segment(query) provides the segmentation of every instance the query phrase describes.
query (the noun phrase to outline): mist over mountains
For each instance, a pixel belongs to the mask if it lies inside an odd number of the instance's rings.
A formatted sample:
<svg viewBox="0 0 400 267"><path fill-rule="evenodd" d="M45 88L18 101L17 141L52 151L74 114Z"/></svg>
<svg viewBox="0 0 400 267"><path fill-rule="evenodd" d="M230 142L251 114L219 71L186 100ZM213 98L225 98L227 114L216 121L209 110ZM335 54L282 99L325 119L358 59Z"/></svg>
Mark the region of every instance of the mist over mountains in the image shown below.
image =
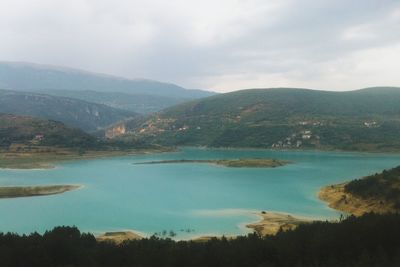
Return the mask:
<svg viewBox="0 0 400 267"><path fill-rule="evenodd" d="M0 89L6 89L20 91L31 91L60 96L70 97L92 102L109 105L116 108L122 108L131 111L144 114L157 111L169 106L184 102L189 100L213 95L216 93L200 90L190 90L173 84L143 79L138 79L134 80L103 74L94 73L86 71L63 67L21 62L0 62Z"/></svg>

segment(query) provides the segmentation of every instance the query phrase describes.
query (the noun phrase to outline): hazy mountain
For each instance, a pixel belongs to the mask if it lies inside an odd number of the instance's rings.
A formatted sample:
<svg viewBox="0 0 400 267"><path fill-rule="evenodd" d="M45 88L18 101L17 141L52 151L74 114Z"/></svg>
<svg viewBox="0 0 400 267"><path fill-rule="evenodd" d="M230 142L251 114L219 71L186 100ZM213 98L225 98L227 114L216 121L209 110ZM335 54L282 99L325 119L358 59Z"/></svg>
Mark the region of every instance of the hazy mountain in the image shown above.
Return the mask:
<svg viewBox="0 0 400 267"><path fill-rule="evenodd" d="M0 88L7 89L27 91L49 89L72 90L90 90L104 92L118 92L134 94L143 94L184 99L191 99L209 96L215 93L199 90L189 90L173 84L143 79L132 80L109 75L95 73L69 68L18 62L0 62Z"/></svg>
<svg viewBox="0 0 400 267"><path fill-rule="evenodd" d="M7 90L0 90L0 113L8 113L20 115L32 116L46 119L50 119L62 122L69 126L73 127L80 128L86 131L94 131L111 125L118 121L136 116L137 114L127 111L113 108L105 105L92 103L72 98L60 97L28 92L19 92Z"/></svg>
<svg viewBox="0 0 400 267"><path fill-rule="evenodd" d="M172 97L143 94L133 94L117 92L101 92L89 90L75 91L77 90L56 90L49 89L37 91L39 92L52 95L74 98L96 103L104 104L112 107L126 110L143 114L147 114L159 111L165 108L187 101L192 100L192 98Z"/></svg>
<svg viewBox="0 0 400 267"><path fill-rule="evenodd" d="M252 89L217 95L171 107L155 115L151 116L144 122L127 129L128 133L149 142L158 143L166 145L202 145L220 147L260 147L291 148L317 148L365 150L387 150L400 148L400 88L386 87L378 87L348 92L334 92L287 88L263 89Z"/></svg>

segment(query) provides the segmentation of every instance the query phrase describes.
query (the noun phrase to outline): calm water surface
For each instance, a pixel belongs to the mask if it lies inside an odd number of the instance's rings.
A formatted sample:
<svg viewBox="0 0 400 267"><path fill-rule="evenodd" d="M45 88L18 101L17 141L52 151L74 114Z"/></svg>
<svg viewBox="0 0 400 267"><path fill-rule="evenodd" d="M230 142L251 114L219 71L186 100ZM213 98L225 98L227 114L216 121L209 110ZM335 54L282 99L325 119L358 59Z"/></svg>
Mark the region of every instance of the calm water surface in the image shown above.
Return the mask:
<svg viewBox="0 0 400 267"><path fill-rule="evenodd" d="M59 225L76 225L82 230L96 233L119 230L135 230L150 235L156 232L173 230L178 233L178 239L207 234L240 234L247 230L242 226L257 219L254 215L248 214L246 210L260 210L279 211L319 218L336 218L339 214L317 199L316 194L320 187L368 175L400 164L400 155L327 152L304 152L253 150L225 150L185 148L178 152L78 161L59 164L57 168L49 170L0 170L0 185L83 184L84 188L58 195L38 197L7 199L0 199L0 231L11 231L20 233L41 232ZM274 158L293 161L293 164L278 168L230 168L206 164L187 163L181 164L134 165L133 162L173 159L224 159L248 157ZM183 229L193 229L189 234Z"/></svg>

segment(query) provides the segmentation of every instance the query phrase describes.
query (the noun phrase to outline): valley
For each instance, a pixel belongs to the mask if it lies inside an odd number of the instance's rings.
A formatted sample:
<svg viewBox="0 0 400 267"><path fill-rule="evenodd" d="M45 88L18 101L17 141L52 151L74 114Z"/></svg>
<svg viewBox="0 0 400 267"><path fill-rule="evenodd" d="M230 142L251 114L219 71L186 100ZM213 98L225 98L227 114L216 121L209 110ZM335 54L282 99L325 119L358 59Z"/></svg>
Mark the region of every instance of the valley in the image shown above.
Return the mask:
<svg viewBox="0 0 400 267"><path fill-rule="evenodd" d="M338 93L289 88L246 90L187 101L182 99L164 101L167 96L148 97L159 103L152 106L144 104L148 110L138 107L144 96L121 92L115 93L91 91L83 91L77 96L73 90L42 90L41 93L0 90L0 121L0 211L6 212L17 202L25 205L0 223L0 227L21 234L37 231L42 232L58 225L75 225L96 235L96 242L117 245L154 238L205 243L215 240L240 240L243 235L254 233L261 237L277 236L328 220L332 222L347 215L366 216L371 212L385 215L398 212L398 170L394 169L373 175L369 174L398 165L400 146L398 135L400 128L400 92L398 88L371 88L345 93ZM31 224L25 224L22 217L30 213ZM53 212L62 206L66 216Z"/></svg>
<svg viewBox="0 0 400 267"><path fill-rule="evenodd" d="M316 1L268 0L224 1L138 0L132 1L0 0L0 267L322 267L392 267L400 265L400 0Z"/></svg>

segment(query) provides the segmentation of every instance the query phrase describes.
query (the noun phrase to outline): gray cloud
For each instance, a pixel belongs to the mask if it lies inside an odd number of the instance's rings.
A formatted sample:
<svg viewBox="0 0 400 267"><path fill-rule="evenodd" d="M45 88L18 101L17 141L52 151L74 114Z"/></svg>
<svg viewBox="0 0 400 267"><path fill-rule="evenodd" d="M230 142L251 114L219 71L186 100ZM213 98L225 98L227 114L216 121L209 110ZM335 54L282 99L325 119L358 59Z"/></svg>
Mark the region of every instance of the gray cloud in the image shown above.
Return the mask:
<svg viewBox="0 0 400 267"><path fill-rule="evenodd" d="M194 1L172 0L168 1L156 0L143 1L79 0L60 1L46 0L2 0L0 4L0 60L18 60L75 67L133 78L141 77L172 82L191 88L206 88L221 91L228 91L243 88L258 87L291 86L341 90L378 85L400 85L400 79L397 72L400 67L400 2L387 0L322 1L316 0L288 0L278 1L246 0Z"/></svg>

